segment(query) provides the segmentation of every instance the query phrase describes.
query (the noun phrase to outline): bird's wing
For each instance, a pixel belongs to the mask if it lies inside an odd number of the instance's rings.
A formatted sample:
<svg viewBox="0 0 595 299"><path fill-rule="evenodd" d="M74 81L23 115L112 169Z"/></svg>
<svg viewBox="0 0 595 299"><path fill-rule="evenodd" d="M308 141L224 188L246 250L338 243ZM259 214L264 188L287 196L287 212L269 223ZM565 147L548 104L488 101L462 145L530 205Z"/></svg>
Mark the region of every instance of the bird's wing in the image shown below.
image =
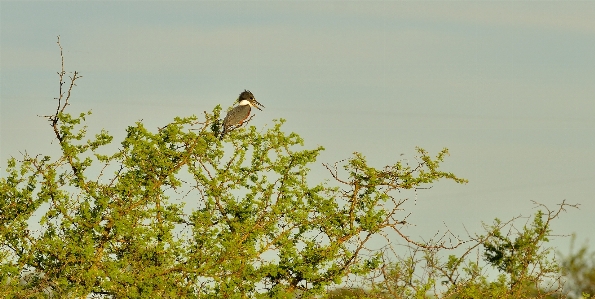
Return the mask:
<svg viewBox="0 0 595 299"><path fill-rule="evenodd" d="M227 113L223 123L225 127L233 126L241 123L248 118L249 115L251 110L249 105L240 105L235 107Z"/></svg>

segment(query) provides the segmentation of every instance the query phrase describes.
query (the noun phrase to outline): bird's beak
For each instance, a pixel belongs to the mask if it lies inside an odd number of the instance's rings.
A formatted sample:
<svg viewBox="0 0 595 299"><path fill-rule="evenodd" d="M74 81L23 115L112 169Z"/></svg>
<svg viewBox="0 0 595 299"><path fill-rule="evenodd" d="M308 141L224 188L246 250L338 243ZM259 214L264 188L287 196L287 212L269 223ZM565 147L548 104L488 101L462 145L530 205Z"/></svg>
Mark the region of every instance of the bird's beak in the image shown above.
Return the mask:
<svg viewBox="0 0 595 299"><path fill-rule="evenodd" d="M253 107L257 108L257 109L262 111L262 109L258 106L263 106L261 107L265 108L265 106L261 104L257 101L254 99L250 101L252 102L251 103Z"/></svg>

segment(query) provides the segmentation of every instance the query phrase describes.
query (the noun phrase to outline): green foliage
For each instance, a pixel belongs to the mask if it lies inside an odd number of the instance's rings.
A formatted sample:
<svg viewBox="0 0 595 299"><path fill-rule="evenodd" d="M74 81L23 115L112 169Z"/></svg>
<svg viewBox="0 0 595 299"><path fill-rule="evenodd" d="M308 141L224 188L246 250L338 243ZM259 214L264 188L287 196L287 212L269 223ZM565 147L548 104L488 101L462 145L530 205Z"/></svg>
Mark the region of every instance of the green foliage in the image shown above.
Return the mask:
<svg viewBox="0 0 595 299"><path fill-rule="evenodd" d="M370 298L371 294L370 294L363 289L361 288L340 288L330 291L326 295L325 299L359 299Z"/></svg>
<svg viewBox="0 0 595 299"><path fill-rule="evenodd" d="M491 227L491 236L485 240L483 244L484 248L484 258L488 263L498 269L501 273L505 273L509 279L508 284L511 293L515 293L522 292L536 283L540 282L542 278L534 273L542 274L547 273L559 273L556 262L547 259L552 254L551 250L543 250L540 252L542 242L547 242L551 231L549 227L543 220L544 215L542 211L538 211L535 216L530 226L525 226L521 232L513 239L507 235L503 235L499 227L501 223L498 219L495 225Z"/></svg>
<svg viewBox="0 0 595 299"><path fill-rule="evenodd" d="M571 206L563 202L557 210L550 210L540 204L547 212L538 211L529 223L520 230L515 229L515 219L505 222L496 219L493 225L485 226L486 234L476 236L466 243L468 247L460 256L451 254L443 258L446 248L438 246L422 247L412 247L408 258L398 257L397 261L391 263L383 268L381 281L372 285L372 289L383 295L377 298L540 298L562 298L566 296L559 267L552 249L544 246L551 234L550 224L566 207ZM481 250L485 264L471 258L471 254L480 255Z"/></svg>
<svg viewBox="0 0 595 299"><path fill-rule="evenodd" d="M19 160L9 159L5 177L0 180L0 292L3 297L32 298L49 296L78 297L101 295L111 298L292 298L296 293L305 298L323 293L328 286L341 283L347 275L366 275L381 265L381 252L366 252L366 243L373 237L404 222L398 220L398 208L404 201L395 200L390 193L405 189L414 189L440 179L451 179L460 183L465 181L438 169L447 151L443 150L434 158L419 148L419 163L412 168L399 163L380 169L369 166L363 155L357 153L344 164L346 178L335 168L327 167L341 188L324 183L312 184L307 181L310 166L324 148L303 149L303 140L295 133L285 133L282 129L283 120L274 121L272 128L259 132L254 126L231 131L222 142L217 137L221 107L217 107L199 124L196 117L179 118L157 131L148 130L141 121L127 128L125 138L118 149L110 153L112 137L104 130L89 140L84 122L90 112L73 116L65 112L75 80L81 77L74 73L68 91L60 94L56 114L48 117L61 150L59 157L25 155ZM63 83L63 70L60 74L60 87Z"/></svg>
<svg viewBox="0 0 595 299"><path fill-rule="evenodd" d="M589 251L586 245L581 246L575 253L574 247L576 236L573 235L571 243L570 253L566 256L561 255L561 267L566 279L565 289L577 297L582 296L582 298L592 298L595 294L595 252L589 252Z"/></svg>
<svg viewBox="0 0 595 299"><path fill-rule="evenodd" d="M346 298L564 298L559 269L550 249L543 247L551 235L550 223L569 205L563 202L558 210L542 209L520 230L515 229L514 220L485 226L485 234L447 244L445 240L455 236L446 234L436 241L416 242L400 231L407 217L403 204L408 200L394 197L403 190L416 190L443 178L463 184L467 181L439 168L448 152L446 148L433 157L419 147L415 166L401 161L381 168L371 167L362 154L356 153L341 165L325 165L333 181L311 184L307 175L323 148L305 149L300 135L282 131L284 120L275 120L270 128L259 131L254 126L238 128L219 140L222 108L218 105L199 122L197 117L175 118L173 122L158 130L147 129L141 121L127 128L125 137L114 151L113 138L104 130L89 139L84 122L91 112L73 116L65 111L79 75L74 72L67 86L62 68L57 110L48 119L62 154L57 157L24 155L19 159L9 158L4 177L0 178L0 298L65 298L93 296L107 298ZM582 249L561 264L577 294L591 292L593 264ZM376 237L386 237L389 232L400 238L410 255L368 249L367 244ZM350 276L373 280L366 288L337 288ZM460 256L450 252L463 245L468 247ZM484 258L482 262L470 258L473 252Z"/></svg>

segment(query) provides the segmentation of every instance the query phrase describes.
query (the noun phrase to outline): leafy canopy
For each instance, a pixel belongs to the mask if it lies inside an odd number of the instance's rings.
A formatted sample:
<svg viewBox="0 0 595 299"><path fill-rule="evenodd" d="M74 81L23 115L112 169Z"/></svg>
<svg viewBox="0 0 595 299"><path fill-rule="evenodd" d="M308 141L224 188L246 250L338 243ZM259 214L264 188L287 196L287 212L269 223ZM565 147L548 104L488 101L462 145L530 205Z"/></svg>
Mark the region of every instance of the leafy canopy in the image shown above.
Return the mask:
<svg viewBox="0 0 595 299"><path fill-rule="evenodd" d="M448 152L445 148L434 157L418 148L419 161L414 167L398 162L380 169L369 166L364 156L357 153L343 164L344 172L327 165L336 185L308 182L309 168L324 148L304 149L302 139L295 133L285 133L282 129L283 120L274 121L272 127L262 131L252 126L234 130L221 141L217 138L221 107L217 107L199 123L196 117L178 118L163 128L151 131L140 122L126 129L127 134L117 150L112 150L113 137L103 131L89 139L84 122L90 112L73 116L65 111L79 74L75 72L67 81L63 65L60 74L60 91L56 112L48 117L61 153L58 157L24 155L18 160L13 158L8 161L6 176L0 179L0 295L11 297L43 297L51 294L60 297L79 297L101 295L111 298L147 298L170 297L199 298L292 298L296 293L306 297L322 293L327 286L340 283L348 275L365 275L381 264L381 252L368 251L365 246L372 238L387 230L399 230L405 222L399 208L406 200L393 197L399 190L417 188L440 179L450 179L461 184L466 181L438 168Z"/></svg>

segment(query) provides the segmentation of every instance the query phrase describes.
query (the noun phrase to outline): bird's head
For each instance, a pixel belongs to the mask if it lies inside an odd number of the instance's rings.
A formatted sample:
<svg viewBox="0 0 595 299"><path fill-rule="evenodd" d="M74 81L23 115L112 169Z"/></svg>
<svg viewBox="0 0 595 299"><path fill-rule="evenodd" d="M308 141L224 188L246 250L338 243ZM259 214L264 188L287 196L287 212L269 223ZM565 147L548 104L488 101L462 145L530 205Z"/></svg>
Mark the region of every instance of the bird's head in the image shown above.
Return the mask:
<svg viewBox="0 0 595 299"><path fill-rule="evenodd" d="M256 100L253 94L248 90L244 90L239 96L238 101L240 104L244 101L247 101L247 104L258 109L262 111L262 109L258 106L265 108L265 106L261 104L257 101Z"/></svg>

